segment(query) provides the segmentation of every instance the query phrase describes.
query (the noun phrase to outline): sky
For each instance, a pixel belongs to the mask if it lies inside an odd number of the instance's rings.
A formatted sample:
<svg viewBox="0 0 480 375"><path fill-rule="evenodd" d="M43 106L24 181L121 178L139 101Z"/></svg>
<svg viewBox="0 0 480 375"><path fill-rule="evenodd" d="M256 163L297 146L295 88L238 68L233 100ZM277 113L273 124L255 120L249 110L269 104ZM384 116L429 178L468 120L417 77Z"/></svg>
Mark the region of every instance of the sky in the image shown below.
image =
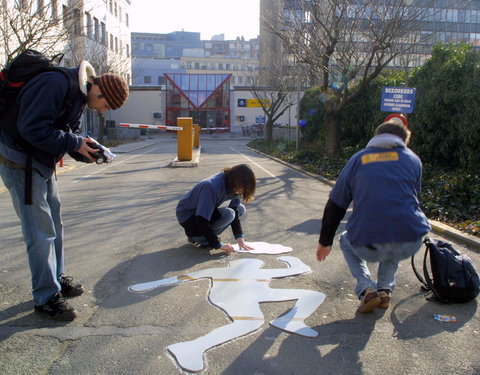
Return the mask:
<svg viewBox="0 0 480 375"><path fill-rule="evenodd" d="M257 37L259 33L259 0L244 0L240 1L230 0L132 0L130 10L130 32L168 33L178 31L201 32L200 40L210 40L213 35L225 34L225 40L234 40L238 36L244 36L245 40Z"/></svg>

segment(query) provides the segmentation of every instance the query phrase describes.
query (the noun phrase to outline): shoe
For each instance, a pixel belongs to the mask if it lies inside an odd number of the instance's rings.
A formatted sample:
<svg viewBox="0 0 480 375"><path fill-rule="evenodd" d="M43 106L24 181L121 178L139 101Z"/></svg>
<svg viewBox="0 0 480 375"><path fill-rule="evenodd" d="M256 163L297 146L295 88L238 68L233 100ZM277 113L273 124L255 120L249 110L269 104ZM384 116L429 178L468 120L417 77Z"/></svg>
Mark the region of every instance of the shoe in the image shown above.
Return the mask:
<svg viewBox="0 0 480 375"><path fill-rule="evenodd" d="M204 245L193 240L192 238L188 237L188 242L195 247L199 249L206 250L212 250L212 247L208 246L209 245Z"/></svg>
<svg viewBox="0 0 480 375"><path fill-rule="evenodd" d="M73 282L73 278L69 276L65 276L62 274L59 278L59 282L61 286L61 291L60 291L63 297L75 297L81 295L84 291L84 287L80 284L76 284Z"/></svg>
<svg viewBox="0 0 480 375"><path fill-rule="evenodd" d="M371 312L375 309L375 308L379 306L381 302L381 297L380 299L379 295L376 290L369 288L367 288L362 294L360 298L361 301L357 311L362 313Z"/></svg>
<svg viewBox="0 0 480 375"><path fill-rule="evenodd" d="M34 311L39 314L50 319L61 321L73 321L77 316L76 310L67 303L61 293L56 293L46 304L34 307Z"/></svg>
<svg viewBox="0 0 480 375"><path fill-rule="evenodd" d="M382 290L378 290L378 294L381 300L380 304L377 306L380 308L388 309L391 297L391 291L387 289L380 289Z"/></svg>

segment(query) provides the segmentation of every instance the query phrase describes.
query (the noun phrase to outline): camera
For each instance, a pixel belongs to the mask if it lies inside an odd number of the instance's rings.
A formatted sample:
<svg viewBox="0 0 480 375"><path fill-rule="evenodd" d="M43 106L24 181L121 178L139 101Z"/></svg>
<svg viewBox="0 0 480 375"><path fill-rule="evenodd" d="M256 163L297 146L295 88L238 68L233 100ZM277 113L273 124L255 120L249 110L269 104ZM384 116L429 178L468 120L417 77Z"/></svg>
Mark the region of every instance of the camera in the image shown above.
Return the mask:
<svg viewBox="0 0 480 375"><path fill-rule="evenodd" d="M92 148L98 150L94 153L90 153L96 160L96 164L101 164L105 162L108 163L112 162L116 155L111 152L108 148L102 145L92 138L91 137L89 138L95 142L87 142L87 145Z"/></svg>

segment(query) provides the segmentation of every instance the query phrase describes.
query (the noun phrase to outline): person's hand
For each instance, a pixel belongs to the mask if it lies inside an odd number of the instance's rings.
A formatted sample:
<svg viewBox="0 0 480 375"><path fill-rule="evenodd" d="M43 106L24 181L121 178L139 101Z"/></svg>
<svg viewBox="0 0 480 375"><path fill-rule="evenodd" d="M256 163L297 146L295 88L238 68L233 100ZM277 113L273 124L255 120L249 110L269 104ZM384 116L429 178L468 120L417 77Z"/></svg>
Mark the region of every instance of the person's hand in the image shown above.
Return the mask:
<svg viewBox="0 0 480 375"><path fill-rule="evenodd" d="M245 242L244 238L241 237L237 239L237 242L239 246L239 249L252 250L254 250L254 248L247 245Z"/></svg>
<svg viewBox="0 0 480 375"><path fill-rule="evenodd" d="M90 161L92 162L96 162L96 159L90 154L96 152L99 150L91 148L87 143L94 143L96 142L92 139L88 137L84 138L82 138L82 143L80 147L77 151L79 153Z"/></svg>
<svg viewBox="0 0 480 375"><path fill-rule="evenodd" d="M321 261L325 260L328 255L329 255L331 250L331 246L324 246L318 243L316 252L317 256L317 260L320 261Z"/></svg>
<svg viewBox="0 0 480 375"><path fill-rule="evenodd" d="M233 246L229 243L226 243L222 245L220 249L225 251L229 254L233 252L234 250Z"/></svg>

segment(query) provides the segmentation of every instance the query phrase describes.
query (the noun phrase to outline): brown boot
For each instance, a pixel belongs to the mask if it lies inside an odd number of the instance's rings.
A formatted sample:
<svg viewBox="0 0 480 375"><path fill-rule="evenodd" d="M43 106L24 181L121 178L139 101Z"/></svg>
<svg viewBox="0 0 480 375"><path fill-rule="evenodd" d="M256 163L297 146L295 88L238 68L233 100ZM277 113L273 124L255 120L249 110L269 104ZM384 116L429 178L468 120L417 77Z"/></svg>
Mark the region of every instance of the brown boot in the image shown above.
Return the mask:
<svg viewBox="0 0 480 375"><path fill-rule="evenodd" d="M378 291L378 294L381 300L380 304L377 306L384 309L387 309L389 306L390 301L391 297L391 291L384 289Z"/></svg>
<svg viewBox="0 0 480 375"><path fill-rule="evenodd" d="M360 298L361 301L357 311L363 313L371 312L377 307L379 306L381 302L381 297L380 299L379 295L376 290L369 288L367 288L363 293Z"/></svg>

